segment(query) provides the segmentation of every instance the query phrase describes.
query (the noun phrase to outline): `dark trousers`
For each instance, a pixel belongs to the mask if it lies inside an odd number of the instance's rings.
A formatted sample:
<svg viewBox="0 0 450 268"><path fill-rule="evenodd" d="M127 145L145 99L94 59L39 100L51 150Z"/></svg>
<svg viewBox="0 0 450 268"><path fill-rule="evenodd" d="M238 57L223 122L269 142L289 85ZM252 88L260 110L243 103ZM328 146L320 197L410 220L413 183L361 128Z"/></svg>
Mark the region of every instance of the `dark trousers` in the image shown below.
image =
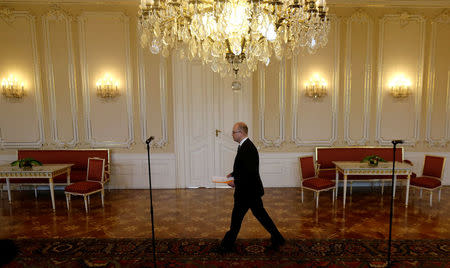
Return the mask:
<svg viewBox="0 0 450 268"><path fill-rule="evenodd" d="M280 233L265 209L262 201L261 197L256 197L249 200L243 200L235 198L234 205L232 213L230 229L225 235L223 239L221 244L223 247L230 248L232 247L235 241L240 230L243 219L245 215L250 208L253 214L262 225L271 235L272 244L284 239Z"/></svg>

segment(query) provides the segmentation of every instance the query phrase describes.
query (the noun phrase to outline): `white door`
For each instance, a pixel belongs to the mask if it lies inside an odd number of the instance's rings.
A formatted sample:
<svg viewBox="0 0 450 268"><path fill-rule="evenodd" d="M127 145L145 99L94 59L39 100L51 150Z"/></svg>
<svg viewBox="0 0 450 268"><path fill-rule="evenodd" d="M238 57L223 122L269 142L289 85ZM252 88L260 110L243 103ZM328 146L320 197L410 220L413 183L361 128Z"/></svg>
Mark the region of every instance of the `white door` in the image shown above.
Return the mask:
<svg viewBox="0 0 450 268"><path fill-rule="evenodd" d="M251 124L251 77L242 82L242 90L234 93L231 88L232 78L222 78L217 74L213 73L208 65L203 65L199 62L191 62L177 59L174 55L173 60L173 67L175 144L175 150L177 165L177 187L181 188L188 187L219 187L223 185L210 182L213 176L224 176L231 172L237 145L232 139L231 132L234 123L241 120Z"/></svg>

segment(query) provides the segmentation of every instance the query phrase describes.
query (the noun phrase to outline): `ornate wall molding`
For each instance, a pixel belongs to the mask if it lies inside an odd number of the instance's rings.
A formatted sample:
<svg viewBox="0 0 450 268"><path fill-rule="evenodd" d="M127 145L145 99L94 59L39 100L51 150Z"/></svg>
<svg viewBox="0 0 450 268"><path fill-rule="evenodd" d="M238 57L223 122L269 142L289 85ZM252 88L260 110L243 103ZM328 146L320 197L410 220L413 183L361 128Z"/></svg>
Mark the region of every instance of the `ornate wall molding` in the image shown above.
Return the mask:
<svg viewBox="0 0 450 268"><path fill-rule="evenodd" d="M83 106L84 104L86 133L86 140L89 145L93 147L123 147L130 148L134 143L132 93L132 82L130 50L129 19L123 12L83 12L78 18L80 42L80 58L81 70L82 84L84 99ZM126 108L128 120L128 136L126 141L102 141L93 136L91 117L91 104L90 93L92 90L89 84L89 67L87 63L86 34L86 24L89 17L98 18L102 16L119 20L122 24L122 28L125 39L125 59L126 63L125 80L124 84L126 88L125 92L126 96Z"/></svg>
<svg viewBox="0 0 450 268"><path fill-rule="evenodd" d="M7 8L1 8L0 11L0 20L3 20L6 24L10 24L9 25L13 23L15 19L17 14L21 13L24 14L28 14L25 12L15 12L11 9Z"/></svg>
<svg viewBox="0 0 450 268"><path fill-rule="evenodd" d="M285 108L286 76L286 66L284 58L280 63L279 82L278 81L279 86L278 90L279 94L279 111L280 115L279 124L279 137L274 140L267 139L265 136L265 115L264 117L265 109L265 93L266 89L265 82L265 69L260 65L259 72L260 85L259 88L259 126L259 138L262 142L264 146L269 147L273 146L278 147L285 141Z"/></svg>
<svg viewBox="0 0 450 268"><path fill-rule="evenodd" d="M420 29L420 49L418 57L418 62L415 87L417 90L414 94L414 108L415 106L414 115L414 125L413 136L405 139L405 145L414 145L418 142L419 136L419 127L421 112L421 102L424 61L425 24L425 19L419 15L410 15L406 13L402 13L401 15L385 15L379 22L380 31L379 32L379 43L378 60L379 58L378 68L377 103L376 126L376 141L382 145L391 145L391 141L392 137L382 137L381 132L381 125L382 117L381 113L383 108L383 103L382 98L384 90L383 89L385 83L383 75L384 39L385 24L389 21L398 21L403 27L412 21L416 21L419 25Z"/></svg>
<svg viewBox="0 0 450 268"><path fill-rule="evenodd" d="M71 24L72 20L70 16L61 9L56 6L46 14L43 19L44 36L47 74L47 83L49 91L50 112L51 122L51 132L53 140L57 147L72 146L70 147L76 146L79 141L78 136L77 98L76 89L76 77L74 65L74 55L72 37ZM67 48L68 72L68 87L70 94L70 108L72 115L71 119L72 121L73 139L69 141L62 141L58 135L57 118L57 106L54 70L53 66L51 46L51 33L49 25L50 21L57 21L65 24Z"/></svg>
<svg viewBox="0 0 450 268"><path fill-rule="evenodd" d="M35 93L35 103L37 119L38 139L34 141L12 142L7 141L2 135L1 126L0 129L0 148L41 148L45 141L44 139L43 116L43 106L41 89L40 64L38 53L37 45L36 32L36 22L35 17L28 12L20 11L13 11L4 7L3 9L0 9L0 19L4 21L8 24L13 24L17 19L22 18L26 19L28 23L29 30L31 34L31 43L33 66Z"/></svg>
<svg viewBox="0 0 450 268"><path fill-rule="evenodd" d="M444 132L444 137L440 138L432 138L432 119L433 113L434 99L436 87L436 72L435 68L437 39L437 29L440 24L450 24L450 17L447 10L439 16L432 20L431 24L432 30L430 44L429 68L428 73L428 83L426 117L426 135L425 140L432 146L438 145L441 146L445 146L450 139L450 70L447 71L447 76L446 100L445 105L446 109L444 122L445 122Z"/></svg>
<svg viewBox="0 0 450 268"><path fill-rule="evenodd" d="M156 147L161 148L167 145L168 140L167 119L167 99L168 95L167 88L167 66L165 57L160 56L159 70L160 86L161 121L162 137L152 143L152 147ZM146 72L144 58L144 51L141 45L138 43L138 54L139 76L140 109L141 125L141 139L143 143L148 139L147 126L147 118L146 114L147 109L146 94L147 90L146 85Z"/></svg>
<svg viewBox="0 0 450 268"><path fill-rule="evenodd" d="M347 22L346 60L346 67L344 79L344 140L351 145L363 145L367 143L369 139L370 111L370 98L372 83L372 44L373 40L372 36L373 24L372 19L365 13L359 10L351 16ZM364 105L362 131L363 135L360 140L355 140L350 137L351 122L350 121L352 94L352 66L351 62L352 56L352 48L351 44L352 36L352 23L354 22L362 24L367 24L367 40L365 60L364 70L363 107Z"/></svg>
<svg viewBox="0 0 450 268"><path fill-rule="evenodd" d="M299 88L298 79L295 74L299 74L298 63L298 57L293 57L292 62L291 76L292 78L292 90L291 88L292 96L292 141L298 146L304 146L325 145L329 146L333 145L337 138L337 127L338 105L339 81L339 55L340 47L339 38L340 20L336 15L330 16L332 30L334 31L334 69L332 81L329 85L331 98L331 137L327 140L307 140L298 137L298 115L297 111L299 106L298 102L299 94Z"/></svg>

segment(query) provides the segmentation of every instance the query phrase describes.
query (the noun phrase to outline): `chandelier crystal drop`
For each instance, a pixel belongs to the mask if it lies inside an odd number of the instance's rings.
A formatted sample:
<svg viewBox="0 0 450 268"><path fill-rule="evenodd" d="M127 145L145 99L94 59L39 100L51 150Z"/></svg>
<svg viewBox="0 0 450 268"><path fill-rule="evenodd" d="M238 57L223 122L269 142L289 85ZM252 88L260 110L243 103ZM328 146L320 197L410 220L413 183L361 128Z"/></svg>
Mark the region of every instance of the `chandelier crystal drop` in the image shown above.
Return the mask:
<svg viewBox="0 0 450 268"><path fill-rule="evenodd" d="M181 58L186 57L190 60L198 57L205 64L209 64L214 72L218 72L223 76L227 74L234 75L249 76L257 69L258 61L268 65L273 55L280 60L283 56L288 58L298 54L301 48L306 48L310 53L314 53L317 49L326 45L330 26L325 0L270 0L266 1L254 0L141 0L139 15L139 21L140 41L143 48L148 47L153 54L161 53L166 58L173 49L177 50Z"/></svg>

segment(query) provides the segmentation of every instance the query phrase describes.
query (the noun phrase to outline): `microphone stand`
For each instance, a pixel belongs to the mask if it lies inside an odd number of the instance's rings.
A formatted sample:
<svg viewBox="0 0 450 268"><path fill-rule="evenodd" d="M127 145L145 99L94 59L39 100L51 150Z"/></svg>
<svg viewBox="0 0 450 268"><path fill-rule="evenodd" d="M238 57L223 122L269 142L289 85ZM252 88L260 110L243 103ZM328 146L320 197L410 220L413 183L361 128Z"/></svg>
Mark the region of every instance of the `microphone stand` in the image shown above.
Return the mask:
<svg viewBox="0 0 450 268"><path fill-rule="evenodd" d="M151 136L150 138L146 140L148 157L148 169L149 179L150 199L150 208L151 218L152 238L152 246L153 260L153 264L155 268L156 268L156 249L155 245L154 226L154 216L153 212L152 195L151 173L150 164L150 144L151 142L154 138L154 136Z"/></svg>
<svg viewBox="0 0 450 268"><path fill-rule="evenodd" d="M399 143L403 143L403 141L401 140L394 140L392 141L393 145L393 162L392 177L391 190L392 194L391 195L390 212L389 231L388 250L388 255L387 266L391 268L391 247L392 227L393 209L394 197L394 187L395 171L395 163L396 149L396 145Z"/></svg>

